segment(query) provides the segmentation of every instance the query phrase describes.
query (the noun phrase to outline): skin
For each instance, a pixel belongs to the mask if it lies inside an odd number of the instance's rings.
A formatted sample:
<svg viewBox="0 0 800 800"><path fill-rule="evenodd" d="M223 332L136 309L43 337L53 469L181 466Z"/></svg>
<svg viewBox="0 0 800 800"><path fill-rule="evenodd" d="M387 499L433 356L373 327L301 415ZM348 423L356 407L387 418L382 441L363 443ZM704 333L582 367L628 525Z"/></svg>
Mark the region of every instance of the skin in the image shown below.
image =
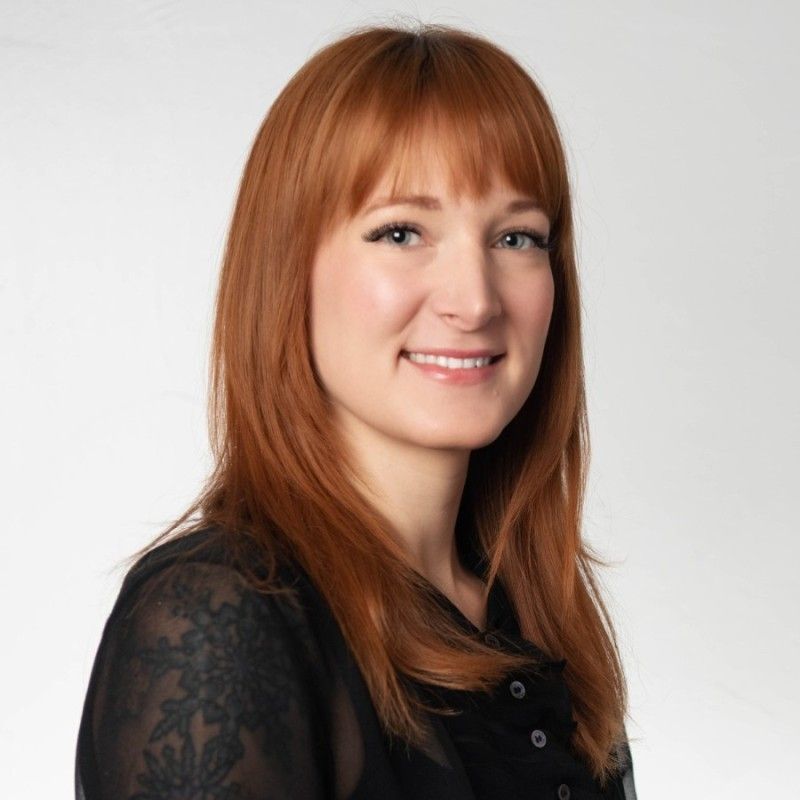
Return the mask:
<svg viewBox="0 0 800 800"><path fill-rule="evenodd" d="M547 237L551 226L542 209L506 213L507 203L522 197L498 178L483 198L456 197L448 193L446 175L438 160L430 156L418 161L422 167L413 193L438 197L440 210L395 204L368 212L369 205L389 194L388 176L378 186L359 212L334 230L318 245L311 273L311 346L315 369L333 403L335 422L343 432L368 498L395 526L413 566L481 628L485 625L484 584L459 562L454 532L471 450L492 443L517 413L535 385L552 312L554 287L549 255L524 234L508 237L503 234L526 226ZM486 348L506 354L489 380L466 387L433 379L400 355L403 350L423 351L449 347L468 350ZM408 223L416 230L385 234L380 241L370 242L363 238L378 225L394 222Z"/></svg>

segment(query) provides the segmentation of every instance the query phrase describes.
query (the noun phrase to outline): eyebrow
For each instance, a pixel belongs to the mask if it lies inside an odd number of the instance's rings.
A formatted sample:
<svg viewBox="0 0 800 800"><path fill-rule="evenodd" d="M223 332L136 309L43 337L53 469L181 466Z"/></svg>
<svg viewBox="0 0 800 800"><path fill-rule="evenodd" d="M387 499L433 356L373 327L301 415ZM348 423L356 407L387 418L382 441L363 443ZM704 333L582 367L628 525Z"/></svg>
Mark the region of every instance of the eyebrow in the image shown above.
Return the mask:
<svg viewBox="0 0 800 800"><path fill-rule="evenodd" d="M441 204L438 198L427 195L407 195L403 196L385 197L377 200L366 209L364 213L369 213L382 207L393 205L409 205L431 210L441 210ZM524 198L510 202L504 211L508 214L529 210L544 211L536 198Z"/></svg>

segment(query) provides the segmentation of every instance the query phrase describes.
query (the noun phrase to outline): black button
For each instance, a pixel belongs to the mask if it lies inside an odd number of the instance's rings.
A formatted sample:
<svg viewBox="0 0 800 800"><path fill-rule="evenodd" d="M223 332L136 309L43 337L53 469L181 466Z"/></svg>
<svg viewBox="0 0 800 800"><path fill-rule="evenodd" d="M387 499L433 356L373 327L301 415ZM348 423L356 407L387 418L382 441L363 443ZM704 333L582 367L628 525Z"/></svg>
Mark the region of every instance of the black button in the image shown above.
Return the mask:
<svg viewBox="0 0 800 800"><path fill-rule="evenodd" d="M522 699L525 697L526 691L524 684L520 680L515 680L510 683L509 689L513 697L517 699Z"/></svg>
<svg viewBox="0 0 800 800"><path fill-rule="evenodd" d="M542 748L546 745L547 741L546 735L543 731L539 729L535 729L530 736L532 743L538 748ZM567 788L567 792L569 792L568 787Z"/></svg>
<svg viewBox="0 0 800 800"><path fill-rule="evenodd" d="M485 635L484 640L486 643L492 647L500 647L500 642L498 638L493 633L489 633Z"/></svg>
<svg viewBox="0 0 800 800"><path fill-rule="evenodd" d="M559 800L569 800L571 793L569 786L566 784L561 784L558 788L558 796Z"/></svg>

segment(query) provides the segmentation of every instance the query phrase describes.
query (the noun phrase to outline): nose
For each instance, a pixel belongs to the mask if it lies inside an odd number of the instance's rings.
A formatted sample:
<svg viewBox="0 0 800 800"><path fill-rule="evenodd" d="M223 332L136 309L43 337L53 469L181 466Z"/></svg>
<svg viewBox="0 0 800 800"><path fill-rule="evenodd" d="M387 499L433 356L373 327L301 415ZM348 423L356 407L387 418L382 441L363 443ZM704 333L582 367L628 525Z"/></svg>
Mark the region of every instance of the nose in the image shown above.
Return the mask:
<svg viewBox="0 0 800 800"><path fill-rule="evenodd" d="M462 246L451 250L446 254L442 253L433 269L437 279L432 301L433 311L465 330L479 329L488 324L490 320L502 313L501 299L492 268L491 257L480 244L466 243Z"/></svg>

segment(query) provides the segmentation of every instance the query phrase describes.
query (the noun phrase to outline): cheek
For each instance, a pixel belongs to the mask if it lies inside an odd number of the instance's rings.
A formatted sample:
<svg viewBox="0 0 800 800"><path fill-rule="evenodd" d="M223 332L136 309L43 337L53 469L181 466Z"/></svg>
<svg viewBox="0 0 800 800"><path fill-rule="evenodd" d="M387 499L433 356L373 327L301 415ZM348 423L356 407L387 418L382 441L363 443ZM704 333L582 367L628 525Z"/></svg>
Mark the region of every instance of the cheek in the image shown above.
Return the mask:
<svg viewBox="0 0 800 800"><path fill-rule="evenodd" d="M524 287L517 287L516 291L509 293L506 307L510 316L515 322L515 326L520 334L533 344L543 346L548 330L553 308L554 298L554 284L551 270L547 270L532 277Z"/></svg>
<svg viewBox="0 0 800 800"><path fill-rule="evenodd" d="M351 354L363 357L370 352L382 355L385 349L399 350L403 332L419 306L419 299L410 284L399 273L393 274L372 264L342 257L315 265L311 286L311 322L313 347L319 355L335 350L339 354Z"/></svg>
<svg viewBox="0 0 800 800"><path fill-rule="evenodd" d="M353 301L350 307L354 314L359 314L364 325L375 335L393 336L401 332L418 306L412 286L405 285L397 277L376 271L364 270L352 287Z"/></svg>

